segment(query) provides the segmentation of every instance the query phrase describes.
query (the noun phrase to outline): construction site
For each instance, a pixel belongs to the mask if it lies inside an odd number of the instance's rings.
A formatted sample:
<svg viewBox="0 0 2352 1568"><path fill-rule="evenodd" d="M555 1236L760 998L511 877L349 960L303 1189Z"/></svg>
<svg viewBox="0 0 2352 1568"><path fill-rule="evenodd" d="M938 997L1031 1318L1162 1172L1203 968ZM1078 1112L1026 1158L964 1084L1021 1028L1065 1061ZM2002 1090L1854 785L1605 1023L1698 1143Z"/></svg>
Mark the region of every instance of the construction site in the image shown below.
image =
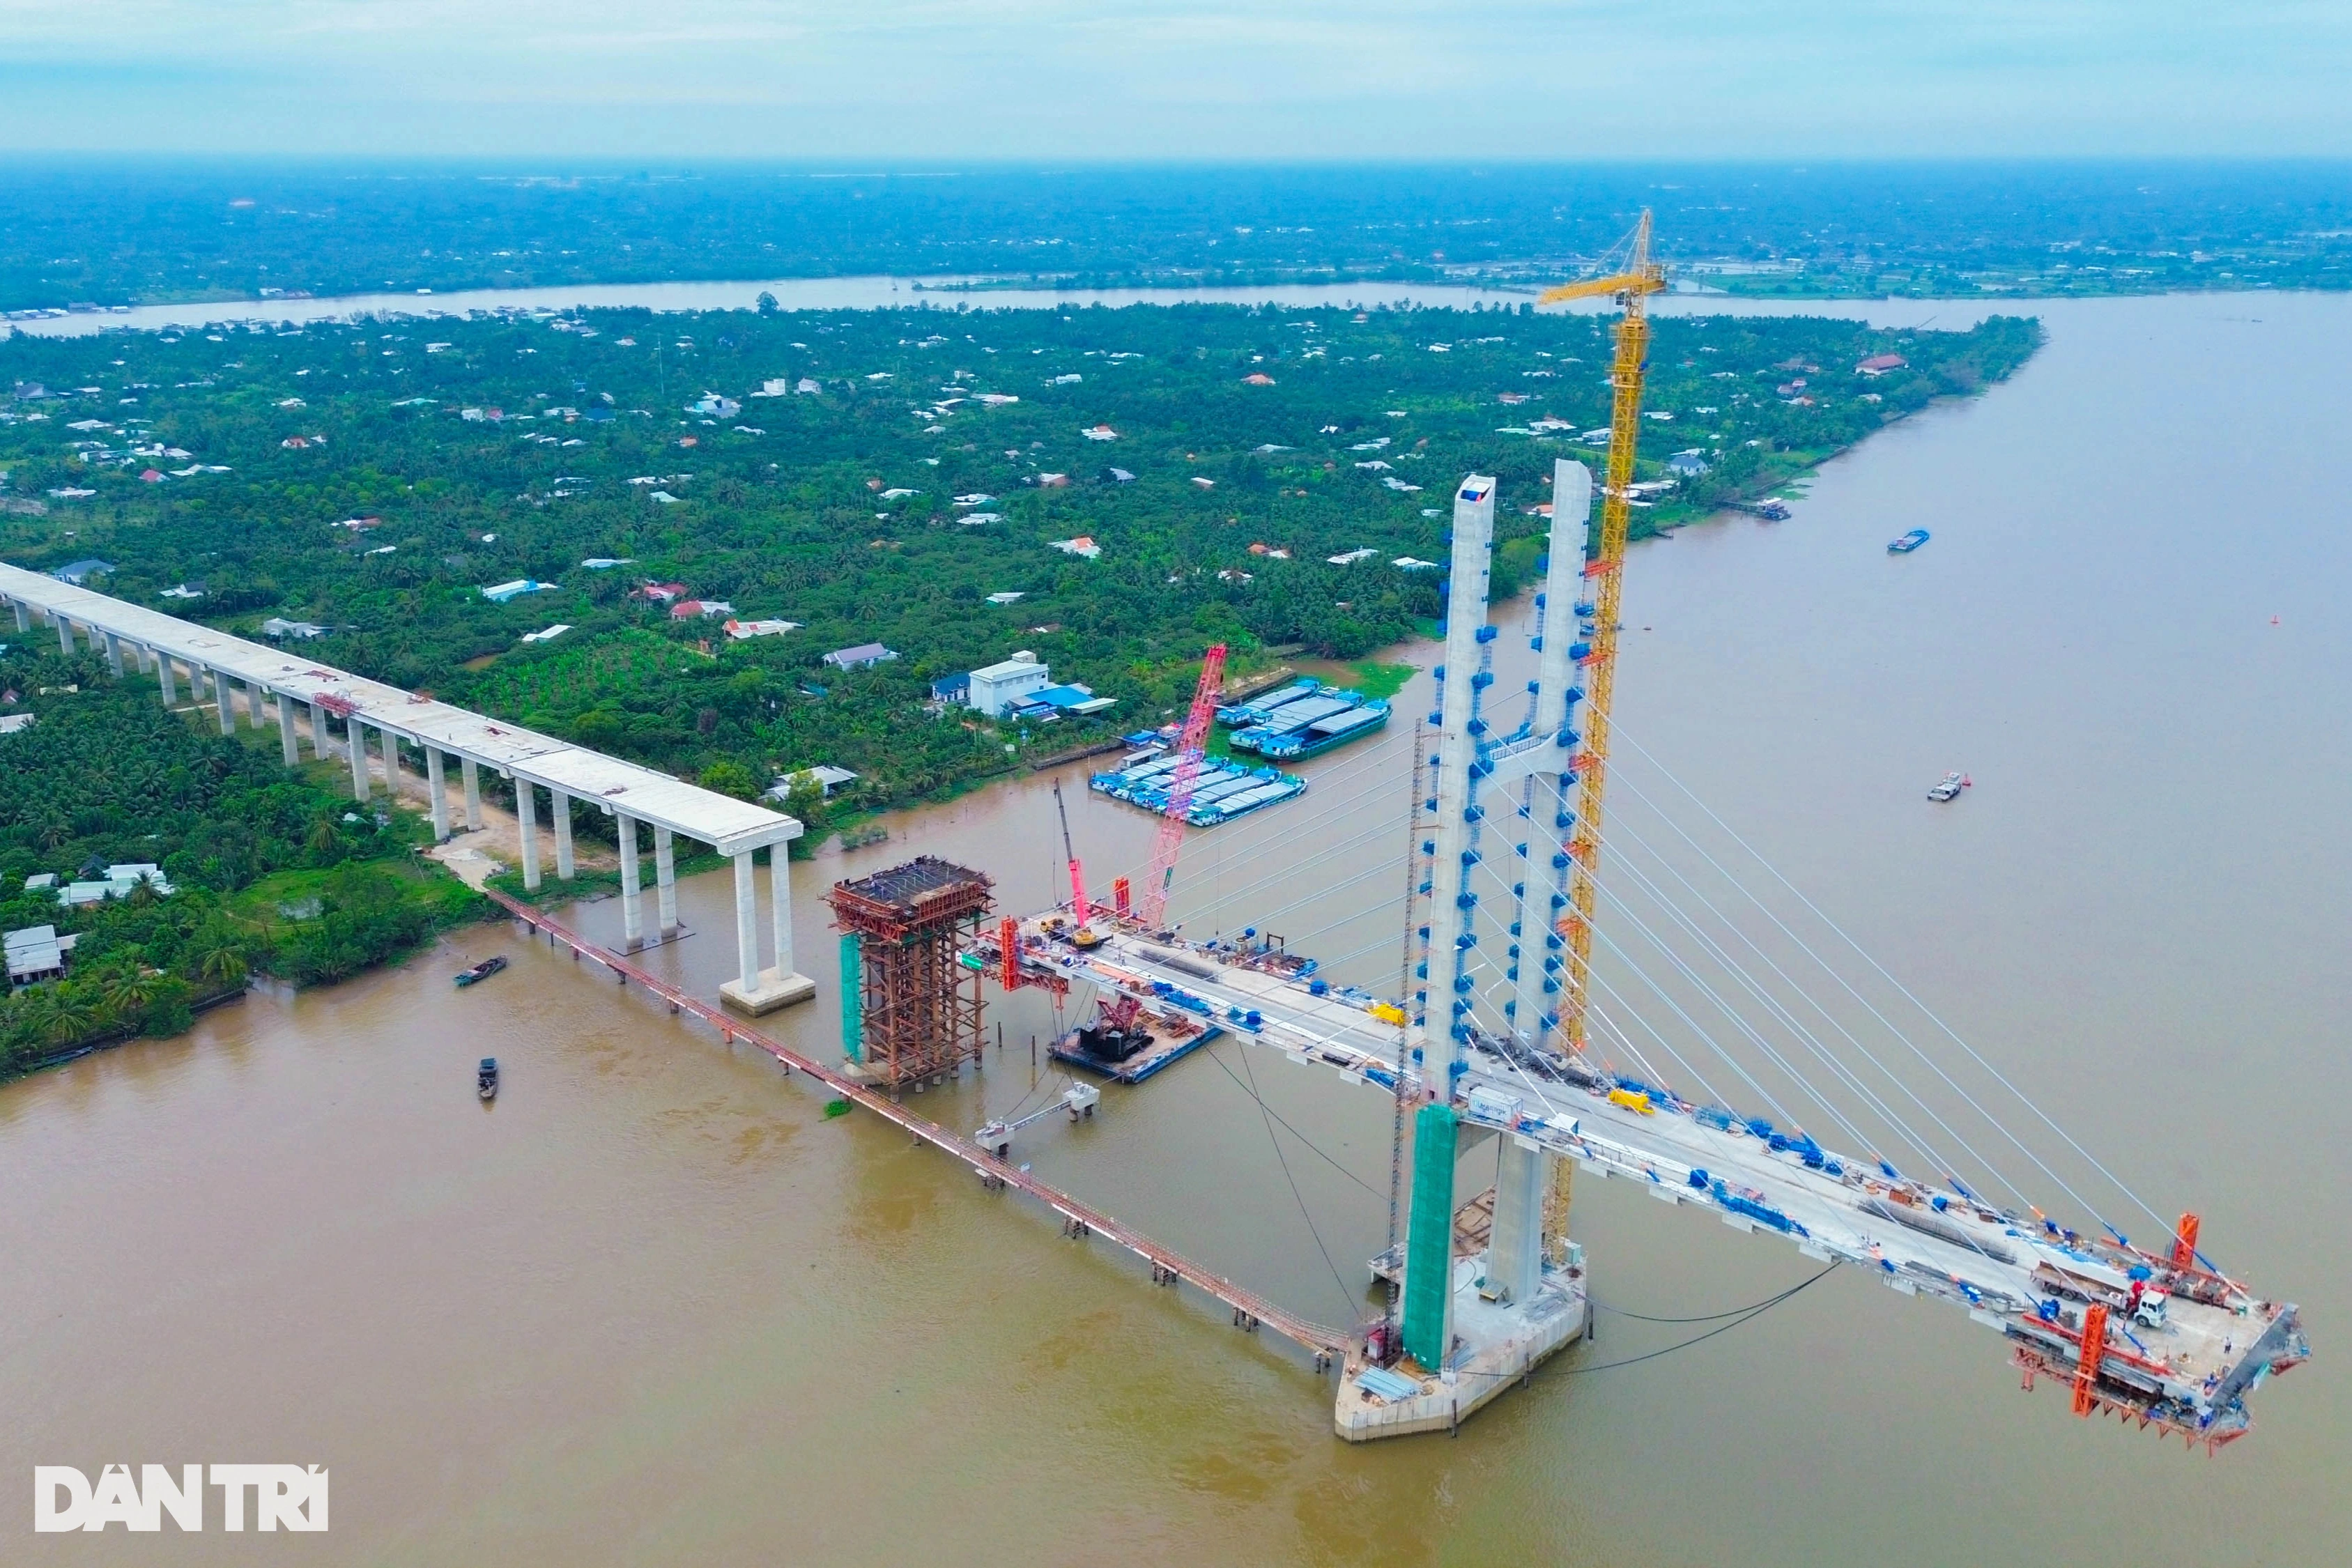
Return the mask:
<svg viewBox="0 0 2352 1568"><path fill-rule="evenodd" d="M971 1165L992 1189L1021 1188L1057 1209L1066 1236L1099 1235L1117 1223L1033 1174L1019 1145L1055 1134L1037 1122L1093 1123L1115 1139L1123 1100L1220 1040L1270 1051L1385 1097L1390 1117L1386 1247L1364 1263L1371 1306L1352 1324L1318 1326L1122 1226L1118 1239L1150 1263L1154 1284L1192 1284L1228 1305L1236 1328L1273 1327L1337 1377L1331 1427L1349 1442L1451 1430L1591 1331L1595 1266L1572 1234L1574 1179L1631 1182L1662 1205L1710 1212L1724 1225L1951 1310L1998 1336L2024 1389L2055 1380L2078 1417L2105 1413L2212 1452L2246 1434L2251 1394L2310 1354L2297 1307L2215 1263L2198 1214L2150 1205L2063 1127L2053 1110L1955 1032L1841 931L1856 955L1942 1031L1927 1043L1887 1017L1814 948L1797 945L1826 979L1801 979L1679 872L1603 871L1625 554L1641 423L1647 299L1664 286L1645 216L1612 270L1544 296L1614 301L1613 416L1604 474L1564 458L1552 465L1548 545L1528 635L1535 674L1515 715L1497 684L1491 583L1498 483L1473 473L1453 486L1450 565L1433 709L1412 719L1405 811L1231 892L1212 935L1186 931L1177 893L1228 650L1208 648L1187 717L1141 803L1159 818L1150 861L1094 885L1058 821L1067 896L1048 909L1000 912L986 872L929 856L835 884L827 899L841 941L845 1064L811 1066ZM1056 1019L1050 1057L1076 1072L1059 1096L959 1135L911 1117L906 1100L984 1065L991 994L1042 996ZM1310 896L1355 888L1345 911L1313 932L1282 937L1270 925ZM1372 751L1318 777L1320 789L1395 790L1394 765ZM2138 1246L2076 1182L2103 1184L2160 1227L2157 1243ZM1360 918L1378 931L1323 953L1310 941ZM1394 986L1362 980L1373 954L1396 960ZM1463 1180L1473 1150L1491 1159L1492 1181ZM1766 904L1714 860L1734 891Z"/></svg>

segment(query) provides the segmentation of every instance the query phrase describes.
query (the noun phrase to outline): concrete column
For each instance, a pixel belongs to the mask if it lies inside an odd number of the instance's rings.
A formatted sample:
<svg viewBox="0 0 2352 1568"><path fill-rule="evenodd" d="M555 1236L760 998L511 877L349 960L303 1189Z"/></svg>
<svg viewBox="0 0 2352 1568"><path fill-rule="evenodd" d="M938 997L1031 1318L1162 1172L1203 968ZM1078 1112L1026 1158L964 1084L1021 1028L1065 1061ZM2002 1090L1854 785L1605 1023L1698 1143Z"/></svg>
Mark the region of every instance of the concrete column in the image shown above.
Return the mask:
<svg viewBox="0 0 2352 1568"><path fill-rule="evenodd" d="M117 635L109 631L103 636L110 672L119 680L124 674L121 642Z"/></svg>
<svg viewBox="0 0 2352 1568"><path fill-rule="evenodd" d="M1433 879L1424 983L1415 993L1415 1045L1427 1052L1423 1080L1450 1100L1468 1035L1474 984L1470 952L1477 942L1475 917L1478 894L1473 872L1482 854L1473 813L1480 713L1482 648L1493 637L1486 622L1496 481L1473 474L1460 481L1454 504L1444 671L1436 753Z"/></svg>
<svg viewBox="0 0 2352 1568"><path fill-rule="evenodd" d="M779 984L789 984L795 974L792 925L788 844L778 842L771 846L771 895L775 957L774 971Z"/></svg>
<svg viewBox="0 0 2352 1568"><path fill-rule="evenodd" d="M329 749L329 739L325 710L315 701L308 703L312 750L314 757L324 758Z"/></svg>
<svg viewBox="0 0 2352 1568"><path fill-rule="evenodd" d="M220 730L223 734L234 734L236 727L234 702L234 691L230 679L218 669L208 669L208 673L216 704Z"/></svg>
<svg viewBox="0 0 2352 1568"><path fill-rule="evenodd" d="M739 952L739 985L746 996L759 992L760 970L753 851L745 851L733 856L736 925Z"/></svg>
<svg viewBox="0 0 2352 1568"><path fill-rule="evenodd" d="M669 827L656 825L654 832L657 904L657 928L660 935L665 941L676 935L678 926L675 882L674 834Z"/></svg>
<svg viewBox="0 0 2352 1568"><path fill-rule="evenodd" d="M536 891L541 885L541 874L538 850L535 793L532 785L519 777L514 780L516 788L517 814L520 826L520 842L526 890Z"/></svg>
<svg viewBox="0 0 2352 1568"><path fill-rule="evenodd" d="M354 715L346 719L347 737L354 798L363 804L371 800L372 787L364 738L364 726Z"/></svg>
<svg viewBox="0 0 2352 1568"><path fill-rule="evenodd" d="M571 811L572 797L565 793L551 789L551 815L555 848L556 873L560 880L572 880L575 871Z"/></svg>
<svg viewBox="0 0 2352 1568"><path fill-rule="evenodd" d="M1579 627L1575 605L1585 591L1582 569L1586 552L1592 487L1590 471L1580 462L1556 458L1548 575L1540 602L1538 679L1531 729L1552 742L1547 759L1528 780L1522 803L1528 826L1528 855L1520 875L1516 922L1519 934L1513 954L1516 980L1511 1022L1514 1034L1530 1046L1540 1047L1557 1022L1565 940L1556 926L1566 901L1570 868L1567 857L1574 824L1565 765L1573 750L1567 738L1573 732L1575 669L1571 656Z"/></svg>
<svg viewBox="0 0 2352 1568"><path fill-rule="evenodd" d="M265 691L260 682L248 682L247 687L248 715L253 727L259 728L265 723L264 711Z"/></svg>
<svg viewBox="0 0 2352 1568"><path fill-rule="evenodd" d="M640 899L640 873L635 820L625 814L615 814L619 847L623 907L625 951L635 952L643 946Z"/></svg>
<svg viewBox="0 0 2352 1568"><path fill-rule="evenodd" d="M483 826L477 761L470 757L463 757L461 761L461 772L467 831L478 831Z"/></svg>
<svg viewBox="0 0 2352 1568"><path fill-rule="evenodd" d="M77 651L70 622L61 614L52 617L59 636L62 652L69 657Z"/></svg>
<svg viewBox="0 0 2352 1568"><path fill-rule="evenodd" d="M31 626L31 619L26 604L21 601L14 601L13 605L17 631L22 632L29 632Z"/></svg>
<svg viewBox="0 0 2352 1568"><path fill-rule="evenodd" d="M281 742L282 756L285 766L291 770L299 765L299 756L293 714L293 706L291 699L280 692L276 699Z"/></svg>
<svg viewBox="0 0 2352 1568"><path fill-rule="evenodd" d="M172 662L168 655L163 655L159 651L157 664L162 701L168 708L176 706L177 700L176 682Z"/></svg>
<svg viewBox="0 0 2352 1568"><path fill-rule="evenodd" d="M1509 1303L1523 1305L1532 1300L1541 1279L1543 1194L1549 1155L1512 1133L1498 1134L1501 1142L1495 1208L1486 1273L1489 1289L1499 1290Z"/></svg>
<svg viewBox="0 0 2352 1568"><path fill-rule="evenodd" d="M388 728L381 731L382 750L388 799L391 804L396 804L398 797L398 740L396 734Z"/></svg>
<svg viewBox="0 0 2352 1568"><path fill-rule="evenodd" d="M432 826L436 842L446 841L450 836L449 814L445 774L445 758L437 747L427 745L425 751Z"/></svg>

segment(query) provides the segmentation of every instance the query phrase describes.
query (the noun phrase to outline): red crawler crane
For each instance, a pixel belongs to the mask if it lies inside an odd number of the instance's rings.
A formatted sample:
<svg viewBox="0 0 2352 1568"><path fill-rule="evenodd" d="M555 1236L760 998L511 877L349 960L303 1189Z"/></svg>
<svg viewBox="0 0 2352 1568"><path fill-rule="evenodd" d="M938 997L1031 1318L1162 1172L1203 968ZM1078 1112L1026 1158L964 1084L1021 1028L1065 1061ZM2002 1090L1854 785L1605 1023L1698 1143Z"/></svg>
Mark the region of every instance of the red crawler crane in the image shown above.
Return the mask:
<svg viewBox="0 0 2352 1568"><path fill-rule="evenodd" d="M1206 651L1193 700L1178 744L1178 759L1151 861L1139 903L1139 916L1148 929L1161 925L1207 738L1220 693L1227 647L1221 643Z"/></svg>

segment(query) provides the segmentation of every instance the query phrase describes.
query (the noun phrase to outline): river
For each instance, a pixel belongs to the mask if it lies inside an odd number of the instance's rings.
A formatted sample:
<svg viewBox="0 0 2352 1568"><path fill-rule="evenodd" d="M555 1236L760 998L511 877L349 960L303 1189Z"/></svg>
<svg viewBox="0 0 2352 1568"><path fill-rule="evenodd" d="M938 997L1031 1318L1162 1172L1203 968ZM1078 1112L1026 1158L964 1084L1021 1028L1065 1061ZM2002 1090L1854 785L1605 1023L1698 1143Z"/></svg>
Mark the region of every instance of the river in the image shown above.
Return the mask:
<svg viewBox="0 0 2352 1568"><path fill-rule="evenodd" d="M764 290L785 310L856 310L918 306L946 310L1039 309L1202 302L1255 305L1425 308L1517 307L1530 300L1530 293L1476 286L1372 282L1178 288L1056 289L969 285L973 279L872 276L739 281L694 281L541 287L150 305L0 322L0 338L11 329L32 336L79 336L113 330L183 330L234 324L253 327L399 316L421 318L480 311L561 311L580 309L635 308L670 312L751 310ZM1906 323L1934 317L1946 325L1963 325L1996 309L2023 314L2034 302L1889 300L1743 300L1737 309L1749 314L1831 314ZM1696 289L1660 297L1651 306L1654 314L1706 313L1727 304L1722 294ZM1588 300L1553 308L1595 314L1612 309L1607 300Z"/></svg>
<svg viewBox="0 0 2352 1568"><path fill-rule="evenodd" d="M1789 522L1718 521L1636 548L1628 568L1622 731L1711 805L2158 1209L2201 1212L2209 1252L2305 1308L2318 1359L2257 1398L2255 1434L2210 1461L2021 1393L1992 1333L1839 1272L1744 1328L1634 1367L1538 1378L1447 1438L1349 1447L1330 1436L1328 1384L1189 1299L863 1115L829 1121L804 1085L503 926L475 929L404 967L300 997L257 993L176 1041L127 1046L0 1089L0 1465L286 1460L332 1467L332 1531L269 1545L282 1560L337 1563L1412 1563L1510 1560L1651 1565L2333 1559L2352 1520L2340 1479L2352 1408L2336 1389L2352 1308L2352 1237L2333 1209L2347 1187L2352 835L2339 804L2352 753L2343 365L2352 362L2352 297L2217 296L2042 303L2051 343L2009 384L1895 426L1819 472ZM1385 1230L1388 1104L1322 1070L1227 1046L1106 1100L1094 1123L1039 1122L1015 1148L1041 1174L1314 1318L1340 1321ZM1366 984L1394 990L1405 723L1375 744L1313 762L1307 800L1193 838L1177 905L1197 933L1259 911ZM819 893L833 878L930 851L989 870L1007 909L1043 904L1059 881L1049 780L1036 777L889 821L891 843L803 868L795 888L802 956L820 999L771 1021L804 1050L838 1052L835 972ZM1575 1214L1601 1301L1649 1316L1698 1316L1759 1300L1812 1274L1805 1258L1612 1184L1582 1184ZM1028 1048L1051 1020L1028 994L992 1011L1007 1039L976 1079L928 1097L929 1112L964 1126L1052 1090ZM262 1543L216 1532L21 1538L11 1562L227 1563ZM650 960L710 993L730 970L728 884L703 877L680 889L689 937ZM1077 787L1071 824L1096 882L1149 858L1149 822ZM1607 1315L1559 1372L1669 1347L1695 1331ZM1522 679L1524 605L1503 608L1499 691ZM488 1053L506 1067L496 1105L474 1102L470 1064ZM494 951L514 967L465 993L449 973ZM1950 808L1919 798L1947 766L1976 781ZM1654 796L1664 775L1624 748L1622 783ZM1337 1164L1268 1128L1244 1082ZM1935 539L1905 559L1881 546L1915 524ZM607 901L576 910L592 932L618 933ZM1630 794L1614 821L1651 833ZM1398 712L1427 709L1425 671Z"/></svg>

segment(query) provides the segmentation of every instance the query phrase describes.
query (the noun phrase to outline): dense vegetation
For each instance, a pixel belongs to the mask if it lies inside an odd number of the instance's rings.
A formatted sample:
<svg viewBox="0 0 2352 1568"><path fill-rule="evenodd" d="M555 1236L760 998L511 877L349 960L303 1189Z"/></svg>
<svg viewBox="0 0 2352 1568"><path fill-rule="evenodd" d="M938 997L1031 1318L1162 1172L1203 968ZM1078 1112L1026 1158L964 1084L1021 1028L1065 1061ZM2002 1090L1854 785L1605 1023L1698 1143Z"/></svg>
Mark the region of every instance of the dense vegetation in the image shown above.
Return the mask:
<svg viewBox="0 0 2352 1568"><path fill-rule="evenodd" d="M1767 272L1706 275L1736 291L1976 297L1984 289L2039 294L2220 288L2352 286L2352 205L2341 163L1954 163L1778 168L1747 164L1271 169L992 169L912 177L738 166L688 173L583 167L552 177L471 165L357 169L240 162L152 167L82 159L47 164L22 161L0 177L0 309L601 282L894 275L1050 278L1077 284L1553 279L1576 272L1654 207L1662 252L1673 263L1770 264Z"/></svg>
<svg viewBox="0 0 2352 1568"><path fill-rule="evenodd" d="M35 713L33 726L0 738L0 929L47 925L79 936L66 980L26 986L0 1005L0 1074L100 1039L140 1033L168 1036L187 1028L194 1006L239 989L256 968L300 984L341 979L414 947L439 926L476 916L481 901L455 879L410 861L421 831L412 816L380 816L281 766L273 752L216 734L162 707L151 687L110 683L101 660L86 653L70 660L37 643L9 646L0 658L8 711ZM108 864L159 862L175 891L163 897L142 883L124 898L68 910L50 889L24 887L35 873L102 876Z"/></svg>
<svg viewBox="0 0 2352 1568"><path fill-rule="evenodd" d="M9 341L0 346L0 384L20 391L0 421L0 464L11 470L0 545L19 564L111 563L91 582L121 595L248 633L267 616L326 626L320 658L750 794L781 771L830 762L861 772L867 804L929 796L1085 737L1078 722L1029 733L926 712L930 680L1027 649L1120 704L1105 724L1156 723L1185 696L1202 647L1224 639L1246 664L1277 648L1357 658L1435 616L1440 593L1443 560L1453 481L1466 470L1501 478L1497 593L1508 594L1536 568L1554 458L1599 455L1581 437L1608 422L1608 323L1591 315L1189 307L1045 312L933 310L669 315L621 311ZM1791 475L1938 395L1970 393L2011 373L2037 345L2035 322L1999 318L1967 331L1881 331L1848 321L1663 319L1654 341L1641 479L1663 483L1669 452L1695 451L1709 468L1647 499L1636 531L1669 527ZM740 642L637 591L652 580L804 629ZM826 668L821 654L877 640L902 657L866 671ZM480 589L526 577L554 586L497 605ZM1092 560L1053 546L1088 537L1102 552ZM1876 377L1856 369L1874 354L1904 362Z"/></svg>

